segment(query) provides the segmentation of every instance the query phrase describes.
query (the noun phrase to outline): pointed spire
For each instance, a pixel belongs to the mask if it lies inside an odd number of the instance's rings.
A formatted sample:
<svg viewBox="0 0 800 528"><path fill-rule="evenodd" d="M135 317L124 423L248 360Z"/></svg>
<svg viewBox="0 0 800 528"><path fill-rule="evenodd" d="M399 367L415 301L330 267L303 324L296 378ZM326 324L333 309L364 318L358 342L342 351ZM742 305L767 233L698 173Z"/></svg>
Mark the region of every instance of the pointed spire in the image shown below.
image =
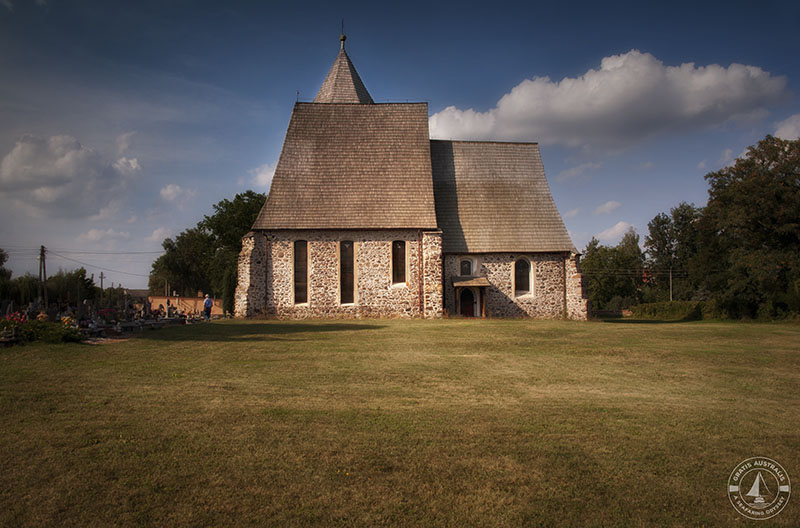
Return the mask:
<svg viewBox="0 0 800 528"><path fill-rule="evenodd" d="M373 104L374 102L360 78L345 50L346 35L340 34L340 40L341 44L340 51L318 93L314 100L315 103L350 103Z"/></svg>

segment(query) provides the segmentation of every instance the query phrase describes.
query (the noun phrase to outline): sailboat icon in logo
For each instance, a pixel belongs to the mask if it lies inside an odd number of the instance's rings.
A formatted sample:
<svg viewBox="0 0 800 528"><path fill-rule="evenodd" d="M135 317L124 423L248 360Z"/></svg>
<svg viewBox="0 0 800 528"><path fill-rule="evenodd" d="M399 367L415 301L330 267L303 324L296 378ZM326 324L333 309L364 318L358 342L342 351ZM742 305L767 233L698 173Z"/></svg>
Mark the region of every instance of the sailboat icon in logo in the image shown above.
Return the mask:
<svg viewBox="0 0 800 528"><path fill-rule="evenodd" d="M759 471L750 489L746 494L746 496L754 498L752 502L755 505L761 505L765 504L764 493L769 494L770 492L763 478L761 471Z"/></svg>

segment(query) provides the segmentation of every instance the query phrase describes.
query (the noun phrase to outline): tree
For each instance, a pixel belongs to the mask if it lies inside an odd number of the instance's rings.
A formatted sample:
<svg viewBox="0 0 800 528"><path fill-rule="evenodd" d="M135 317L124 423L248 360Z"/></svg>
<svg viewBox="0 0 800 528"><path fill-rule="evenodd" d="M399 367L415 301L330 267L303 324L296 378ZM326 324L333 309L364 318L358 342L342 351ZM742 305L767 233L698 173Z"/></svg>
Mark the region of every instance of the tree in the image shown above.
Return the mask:
<svg viewBox="0 0 800 528"><path fill-rule="evenodd" d="M702 248L694 262L694 273L709 275L704 281L732 316L776 316L789 312L800 313L800 140L789 141L769 136L754 146L749 147L746 155L733 165L705 175L710 186L708 203L704 212L699 234Z"/></svg>
<svg viewBox="0 0 800 528"><path fill-rule="evenodd" d="M4 250L0 248L0 300L7 300L11 299L11 278L12 274L10 270L6 269L4 266L8 259L8 255Z"/></svg>
<svg viewBox="0 0 800 528"><path fill-rule="evenodd" d="M582 270L587 279L588 296L594 308L616 310L629 307L640 301L642 293L644 256L639 246L639 237L631 227L616 247L602 245L594 237L588 244L581 259Z"/></svg>
<svg viewBox="0 0 800 528"><path fill-rule="evenodd" d="M669 216L661 212L648 223L648 234L645 238L645 247L647 254L647 284L653 300L668 300L670 296L670 280L672 283L673 299L688 300L692 298L695 288L687 278L691 259L697 254L698 234L697 235L698 223L702 211L693 204L682 203L671 209Z"/></svg>
<svg viewBox="0 0 800 528"><path fill-rule="evenodd" d="M148 286L153 294L163 292L166 283L174 290L183 295L194 295L199 291L208 292L215 296L223 295L223 304L232 311L237 271L238 255L241 250L241 239L251 228L266 199L266 195L249 190L235 196L232 200L224 199L213 206L214 214L205 217L193 228L185 230L174 239L165 239L163 245L166 252L153 263Z"/></svg>

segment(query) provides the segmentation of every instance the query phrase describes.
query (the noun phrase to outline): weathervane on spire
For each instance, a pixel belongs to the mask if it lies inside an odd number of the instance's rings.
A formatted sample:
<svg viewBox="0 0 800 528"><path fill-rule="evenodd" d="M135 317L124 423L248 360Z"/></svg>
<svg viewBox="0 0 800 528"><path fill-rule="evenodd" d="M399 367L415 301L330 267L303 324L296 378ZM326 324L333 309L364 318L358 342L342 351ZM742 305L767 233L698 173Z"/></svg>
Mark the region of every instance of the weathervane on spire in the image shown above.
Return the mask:
<svg viewBox="0 0 800 528"><path fill-rule="evenodd" d="M341 49L344 49L345 45L346 36L344 32L344 19L342 19L341 24L341 33L340 35Z"/></svg>

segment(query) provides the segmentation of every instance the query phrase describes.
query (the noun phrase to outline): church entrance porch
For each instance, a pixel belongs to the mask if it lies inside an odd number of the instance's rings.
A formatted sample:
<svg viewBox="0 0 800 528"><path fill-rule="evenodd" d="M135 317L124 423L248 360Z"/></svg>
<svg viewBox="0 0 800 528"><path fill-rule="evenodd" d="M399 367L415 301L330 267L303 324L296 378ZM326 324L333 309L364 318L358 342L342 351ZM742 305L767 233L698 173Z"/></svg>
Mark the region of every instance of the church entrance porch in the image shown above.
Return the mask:
<svg viewBox="0 0 800 528"><path fill-rule="evenodd" d="M490 284L485 277L465 276L453 277L453 284L455 292L456 308L456 313L464 317L486 317L485 296L486 289Z"/></svg>

